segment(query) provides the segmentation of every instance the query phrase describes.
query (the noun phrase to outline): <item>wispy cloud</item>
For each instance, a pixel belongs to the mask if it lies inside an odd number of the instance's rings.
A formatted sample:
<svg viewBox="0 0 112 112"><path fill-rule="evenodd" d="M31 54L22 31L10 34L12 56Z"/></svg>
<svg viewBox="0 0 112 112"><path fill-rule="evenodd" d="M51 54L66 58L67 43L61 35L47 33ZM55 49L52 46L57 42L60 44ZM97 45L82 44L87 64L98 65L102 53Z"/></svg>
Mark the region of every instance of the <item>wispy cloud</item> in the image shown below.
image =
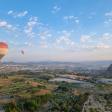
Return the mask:
<svg viewBox="0 0 112 112"><path fill-rule="evenodd" d="M93 51L106 50L112 48L112 46L104 43L97 43L99 44L91 45L86 45L84 44L80 45L80 46L79 50L84 52L88 51L93 52Z"/></svg>
<svg viewBox="0 0 112 112"><path fill-rule="evenodd" d="M68 22L74 22L78 24L80 22L78 17L70 15L71 16L65 16L62 18Z"/></svg>
<svg viewBox="0 0 112 112"><path fill-rule="evenodd" d="M112 24L112 11L108 12L106 12L105 15L106 19L105 19L104 23L109 25Z"/></svg>
<svg viewBox="0 0 112 112"><path fill-rule="evenodd" d="M16 12L12 10L10 10L9 12L8 10L8 15L10 15L14 17L15 18L19 17L23 17L27 15L28 13L28 11Z"/></svg>
<svg viewBox="0 0 112 112"><path fill-rule="evenodd" d="M104 41L112 41L112 34L109 33L105 33L101 36L101 40Z"/></svg>
<svg viewBox="0 0 112 112"><path fill-rule="evenodd" d="M54 6L53 7L53 8L51 12L54 13L56 13L60 11L61 9L62 8L56 5Z"/></svg>
<svg viewBox="0 0 112 112"><path fill-rule="evenodd" d="M33 30L36 25L38 25L38 18L36 17L31 17L27 23L27 25L25 27L24 31L28 38L29 37L31 38L35 36L35 32L34 34Z"/></svg>
<svg viewBox="0 0 112 112"><path fill-rule="evenodd" d="M57 38L54 44L56 48L66 49L70 49L71 47L75 46L75 42L71 39L71 32L66 31L62 31L62 34L58 37Z"/></svg>
<svg viewBox="0 0 112 112"><path fill-rule="evenodd" d="M6 21L2 20L0 20L0 28L3 28L7 30L15 30L15 27L14 27Z"/></svg>
<svg viewBox="0 0 112 112"><path fill-rule="evenodd" d="M106 11L105 16L110 17L112 17L112 11L108 12L107 13Z"/></svg>
<svg viewBox="0 0 112 112"><path fill-rule="evenodd" d="M52 37L52 35L48 29L46 30L41 32L37 35L43 40L46 39L48 37Z"/></svg>
<svg viewBox="0 0 112 112"><path fill-rule="evenodd" d="M80 49L85 50L92 50L90 51L94 50L98 50L102 49L102 50L111 48L112 47L108 42L112 39L112 35L108 33L105 33L99 36L95 36L97 35L94 36L88 35L82 35L80 39L81 44L80 45Z"/></svg>
<svg viewBox="0 0 112 112"><path fill-rule="evenodd" d="M111 48L111 46L107 44L101 43L100 43L94 47L96 48L94 49L107 49Z"/></svg>
<svg viewBox="0 0 112 112"><path fill-rule="evenodd" d="M41 30L38 34L38 35L40 39L40 47L43 48L48 48L49 46L49 43L51 45L50 46L52 46L49 42L48 44L47 40L50 40L48 39L52 37L52 34L49 29L46 29L45 25L42 32Z"/></svg>
<svg viewBox="0 0 112 112"><path fill-rule="evenodd" d="M80 41L83 43L85 43L90 42L92 38L91 37L90 35L81 35Z"/></svg>

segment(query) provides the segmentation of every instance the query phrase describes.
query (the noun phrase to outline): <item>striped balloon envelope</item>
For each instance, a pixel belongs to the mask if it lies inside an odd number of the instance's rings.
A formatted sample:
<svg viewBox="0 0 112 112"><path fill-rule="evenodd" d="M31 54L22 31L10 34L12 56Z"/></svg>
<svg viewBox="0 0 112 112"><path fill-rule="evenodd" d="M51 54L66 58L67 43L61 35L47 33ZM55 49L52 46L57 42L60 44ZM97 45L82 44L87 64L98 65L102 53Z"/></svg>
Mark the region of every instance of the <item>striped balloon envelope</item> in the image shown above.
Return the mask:
<svg viewBox="0 0 112 112"><path fill-rule="evenodd" d="M4 42L0 42L0 60L7 54L8 50L8 45Z"/></svg>

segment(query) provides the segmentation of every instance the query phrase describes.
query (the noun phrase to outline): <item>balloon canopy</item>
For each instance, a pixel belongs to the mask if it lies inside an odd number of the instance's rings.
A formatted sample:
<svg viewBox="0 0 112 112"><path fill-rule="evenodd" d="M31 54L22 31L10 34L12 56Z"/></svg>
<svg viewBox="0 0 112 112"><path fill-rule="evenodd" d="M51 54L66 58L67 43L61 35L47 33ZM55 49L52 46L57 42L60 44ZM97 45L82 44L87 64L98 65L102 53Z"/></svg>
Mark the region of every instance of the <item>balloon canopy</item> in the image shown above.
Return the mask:
<svg viewBox="0 0 112 112"><path fill-rule="evenodd" d="M0 60L6 55L8 51L8 47L7 43L3 42L0 42Z"/></svg>
<svg viewBox="0 0 112 112"><path fill-rule="evenodd" d="M21 49L21 54L24 55L24 51L22 50Z"/></svg>

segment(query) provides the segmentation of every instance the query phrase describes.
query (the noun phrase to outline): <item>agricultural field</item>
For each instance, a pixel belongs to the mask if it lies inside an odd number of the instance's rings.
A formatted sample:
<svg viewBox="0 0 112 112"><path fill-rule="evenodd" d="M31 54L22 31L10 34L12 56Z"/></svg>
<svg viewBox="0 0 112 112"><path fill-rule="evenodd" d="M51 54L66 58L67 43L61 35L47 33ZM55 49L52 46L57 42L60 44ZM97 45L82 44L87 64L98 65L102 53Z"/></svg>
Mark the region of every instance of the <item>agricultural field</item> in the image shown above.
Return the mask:
<svg viewBox="0 0 112 112"><path fill-rule="evenodd" d="M71 78L71 73L65 72L58 72L57 76L55 71L48 71L44 70L40 72L22 71L15 72L9 73L1 73L0 76L0 107L1 111L6 112L111 112L111 108L112 104L111 100L112 98L112 84L100 83L96 79L92 78L83 78L85 80L82 80L81 74L76 74L78 75L72 73L72 77ZM70 79L69 83L68 80L60 81L60 79L61 78ZM56 78L58 78L59 80L51 81L52 80ZM70 80L74 80L74 82L72 81Z"/></svg>

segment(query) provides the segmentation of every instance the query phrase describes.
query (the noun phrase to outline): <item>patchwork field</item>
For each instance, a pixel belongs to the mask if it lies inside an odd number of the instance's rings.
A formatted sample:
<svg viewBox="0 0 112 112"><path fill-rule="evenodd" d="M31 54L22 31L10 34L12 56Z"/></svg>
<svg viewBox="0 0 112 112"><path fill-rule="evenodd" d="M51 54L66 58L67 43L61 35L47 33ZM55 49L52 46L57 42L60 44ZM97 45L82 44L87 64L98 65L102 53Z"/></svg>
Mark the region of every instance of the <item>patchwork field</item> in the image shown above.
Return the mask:
<svg viewBox="0 0 112 112"><path fill-rule="evenodd" d="M110 111L111 109L112 103L110 99L112 99L112 84L110 83L105 83L99 82L98 76L97 79L89 77L83 76L83 80L81 75L79 74L76 76L76 74L69 77L70 76L68 75L72 73L65 73L59 75L55 75L55 72L51 71L52 72L44 71L39 73L28 71L19 71L17 72L1 74L0 75L0 109L1 111L10 112L37 112L35 111L42 112L112 112ZM59 81L61 80L50 81L55 79L56 78L58 79L63 78L75 81L70 81L69 82L65 80ZM80 80L79 76L80 77L82 78ZM75 76L76 78L74 79Z"/></svg>

